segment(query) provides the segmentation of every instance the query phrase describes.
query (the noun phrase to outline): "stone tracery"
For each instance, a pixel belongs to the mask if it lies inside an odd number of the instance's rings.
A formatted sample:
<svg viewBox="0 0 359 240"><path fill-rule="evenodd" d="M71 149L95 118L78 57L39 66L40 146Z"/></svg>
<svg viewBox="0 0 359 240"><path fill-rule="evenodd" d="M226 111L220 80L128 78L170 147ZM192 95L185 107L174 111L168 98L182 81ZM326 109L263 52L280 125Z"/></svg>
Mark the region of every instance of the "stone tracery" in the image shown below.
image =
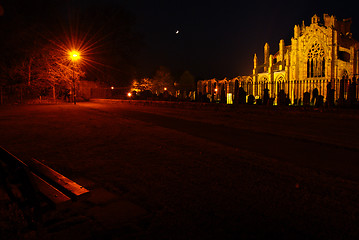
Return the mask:
<svg viewBox="0 0 359 240"><path fill-rule="evenodd" d="M324 50L318 42L314 42L311 48L308 53L307 68L307 78L325 77L325 63Z"/></svg>

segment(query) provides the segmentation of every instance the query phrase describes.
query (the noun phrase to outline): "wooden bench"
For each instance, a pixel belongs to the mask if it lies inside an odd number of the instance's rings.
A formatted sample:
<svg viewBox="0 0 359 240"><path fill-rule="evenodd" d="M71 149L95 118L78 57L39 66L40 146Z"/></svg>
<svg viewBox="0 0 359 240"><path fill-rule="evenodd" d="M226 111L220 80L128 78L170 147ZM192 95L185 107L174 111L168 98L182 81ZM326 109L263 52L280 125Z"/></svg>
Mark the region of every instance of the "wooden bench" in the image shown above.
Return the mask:
<svg viewBox="0 0 359 240"><path fill-rule="evenodd" d="M76 201L81 197L88 195L89 191L85 188L35 159L26 160L26 163L15 156L0 146L0 179L10 199L14 201L25 201L31 204L40 206L42 199L51 205L56 207L62 204L66 204L72 201ZM11 186L17 185L19 189L14 191ZM20 196L18 196L20 191Z"/></svg>

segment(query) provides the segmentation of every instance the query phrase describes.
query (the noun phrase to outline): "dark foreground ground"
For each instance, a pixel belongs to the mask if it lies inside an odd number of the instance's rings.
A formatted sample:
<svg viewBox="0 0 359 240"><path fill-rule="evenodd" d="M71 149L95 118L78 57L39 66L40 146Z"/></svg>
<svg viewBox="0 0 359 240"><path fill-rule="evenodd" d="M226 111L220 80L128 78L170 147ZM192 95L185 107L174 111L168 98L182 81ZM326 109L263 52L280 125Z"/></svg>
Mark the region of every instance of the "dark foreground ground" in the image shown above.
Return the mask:
<svg viewBox="0 0 359 240"><path fill-rule="evenodd" d="M33 157L41 160L58 171L92 190L91 198L76 203L64 210L52 212L43 222L37 231L27 232L21 230L21 224L16 218L16 210L3 209L0 219L1 235L10 238L15 237L54 239L254 239L359 239L359 112L348 110L319 111L295 109L259 108L255 106L241 106L235 109L214 107L201 109L199 105L171 106L167 107L104 101L96 101L88 103L56 105L0 106L0 145L21 158Z"/></svg>

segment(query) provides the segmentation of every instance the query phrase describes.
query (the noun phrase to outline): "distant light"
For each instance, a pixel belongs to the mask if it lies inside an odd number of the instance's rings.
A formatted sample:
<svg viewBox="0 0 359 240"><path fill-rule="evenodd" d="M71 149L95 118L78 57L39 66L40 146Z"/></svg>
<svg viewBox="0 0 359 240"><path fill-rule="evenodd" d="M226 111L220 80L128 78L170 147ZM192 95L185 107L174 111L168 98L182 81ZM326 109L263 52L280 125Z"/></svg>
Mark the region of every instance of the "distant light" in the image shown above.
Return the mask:
<svg viewBox="0 0 359 240"><path fill-rule="evenodd" d="M164 91L167 91L167 89L168 88L164 87Z"/></svg>
<svg viewBox="0 0 359 240"><path fill-rule="evenodd" d="M131 95L133 94L129 92L127 95L129 97L133 96Z"/></svg>
<svg viewBox="0 0 359 240"><path fill-rule="evenodd" d="M213 90L216 92L219 90L216 88Z"/></svg>
<svg viewBox="0 0 359 240"><path fill-rule="evenodd" d="M176 34L179 34L179 30L178 31L177 29Z"/></svg>
<svg viewBox="0 0 359 240"><path fill-rule="evenodd" d="M112 91L114 88L112 85L111 87Z"/></svg>

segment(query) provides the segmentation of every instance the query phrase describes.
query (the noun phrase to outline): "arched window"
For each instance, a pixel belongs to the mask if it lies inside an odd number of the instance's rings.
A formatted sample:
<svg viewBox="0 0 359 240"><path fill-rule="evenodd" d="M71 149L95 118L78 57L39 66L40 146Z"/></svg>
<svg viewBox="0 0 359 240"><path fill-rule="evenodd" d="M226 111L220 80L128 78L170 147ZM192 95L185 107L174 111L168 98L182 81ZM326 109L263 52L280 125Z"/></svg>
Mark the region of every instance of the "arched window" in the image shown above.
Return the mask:
<svg viewBox="0 0 359 240"><path fill-rule="evenodd" d="M253 93L253 83L251 79L247 81L247 90L246 91L248 95L252 95Z"/></svg>
<svg viewBox="0 0 359 240"><path fill-rule="evenodd" d="M276 80L278 88L278 90L283 90L285 89L285 85L283 76L279 76Z"/></svg>
<svg viewBox="0 0 359 240"><path fill-rule="evenodd" d="M324 51L322 47L321 47L319 43L315 42L312 46L308 53L307 66L307 78L325 77L325 64Z"/></svg>
<svg viewBox="0 0 359 240"><path fill-rule="evenodd" d="M206 94L207 92L207 86L208 86L206 82L204 85L203 83L203 87L202 94Z"/></svg>

